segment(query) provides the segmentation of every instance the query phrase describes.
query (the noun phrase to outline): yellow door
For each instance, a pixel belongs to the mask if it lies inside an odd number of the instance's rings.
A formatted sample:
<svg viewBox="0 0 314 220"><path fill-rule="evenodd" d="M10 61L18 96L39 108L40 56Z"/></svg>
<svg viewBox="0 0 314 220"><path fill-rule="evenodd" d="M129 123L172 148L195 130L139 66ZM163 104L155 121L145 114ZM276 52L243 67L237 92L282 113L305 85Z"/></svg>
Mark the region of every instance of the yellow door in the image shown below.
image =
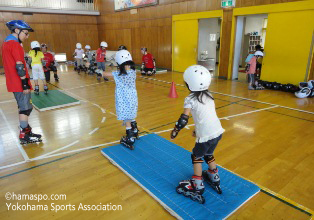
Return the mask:
<svg viewBox="0 0 314 220"><path fill-rule="evenodd" d="M276 81L282 83L290 83L297 84L304 81L308 62L309 60L310 50L314 25L314 10L307 10L305 11L284 12L276 13L270 13L268 17L268 24L266 32L265 51L261 75L261 79L272 82Z"/></svg>
<svg viewBox="0 0 314 220"><path fill-rule="evenodd" d="M197 64L197 53L198 31L198 20L187 20L183 21L174 21L174 31L173 60L173 71L184 72L187 67Z"/></svg>

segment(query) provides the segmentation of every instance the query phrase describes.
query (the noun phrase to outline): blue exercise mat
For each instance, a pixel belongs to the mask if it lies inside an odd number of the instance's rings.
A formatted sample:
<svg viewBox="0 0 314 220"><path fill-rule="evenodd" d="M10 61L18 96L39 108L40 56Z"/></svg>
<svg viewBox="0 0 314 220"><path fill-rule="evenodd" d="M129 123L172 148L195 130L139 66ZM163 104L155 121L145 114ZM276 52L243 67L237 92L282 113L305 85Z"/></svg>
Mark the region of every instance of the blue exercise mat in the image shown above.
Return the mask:
<svg viewBox="0 0 314 220"><path fill-rule="evenodd" d="M164 207L168 211L177 218L190 219L223 219L227 217L237 210L242 205L260 191L260 188L254 184L244 179L219 166L219 173L221 180L221 184L222 194L218 194L205 182L206 189L203 195L206 201L205 204L201 204L181 195L176 192L176 188L180 180L190 179L193 173L193 167L191 163L191 152L190 152L175 144L155 134L149 134L140 138L135 144L135 150L130 150L120 144L106 148L101 150L102 154L106 157L146 191ZM207 169L207 165L203 164L203 169Z"/></svg>

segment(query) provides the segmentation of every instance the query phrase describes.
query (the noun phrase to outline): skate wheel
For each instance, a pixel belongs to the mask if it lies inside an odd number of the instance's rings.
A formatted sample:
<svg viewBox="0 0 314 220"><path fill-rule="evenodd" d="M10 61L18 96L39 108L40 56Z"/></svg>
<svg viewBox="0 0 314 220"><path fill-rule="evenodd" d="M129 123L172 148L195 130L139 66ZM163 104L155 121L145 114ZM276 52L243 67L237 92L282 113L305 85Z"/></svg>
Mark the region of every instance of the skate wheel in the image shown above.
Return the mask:
<svg viewBox="0 0 314 220"><path fill-rule="evenodd" d="M196 196L192 196L191 194L190 198L194 201L198 199L197 198Z"/></svg>
<svg viewBox="0 0 314 220"><path fill-rule="evenodd" d="M199 200L199 204L204 204L205 202L205 198L203 196L201 200Z"/></svg>
<svg viewBox="0 0 314 220"><path fill-rule="evenodd" d="M183 190L183 194L185 197L189 197L189 196L188 192L184 191Z"/></svg>
<svg viewBox="0 0 314 220"><path fill-rule="evenodd" d="M182 194L183 192L182 188L178 187L176 187L176 191L178 194Z"/></svg>
<svg viewBox="0 0 314 220"><path fill-rule="evenodd" d="M222 191L220 187L217 187L217 192L218 194L222 194Z"/></svg>

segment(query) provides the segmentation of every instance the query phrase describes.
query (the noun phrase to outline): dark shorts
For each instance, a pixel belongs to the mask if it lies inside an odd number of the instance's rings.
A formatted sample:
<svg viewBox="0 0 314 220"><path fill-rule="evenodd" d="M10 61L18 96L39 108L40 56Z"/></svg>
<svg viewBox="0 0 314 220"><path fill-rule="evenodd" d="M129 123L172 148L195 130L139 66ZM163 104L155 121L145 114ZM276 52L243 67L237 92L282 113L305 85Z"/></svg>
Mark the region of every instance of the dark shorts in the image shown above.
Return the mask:
<svg viewBox="0 0 314 220"><path fill-rule="evenodd" d="M259 70L261 70L262 66L262 64L258 63L256 65L256 69Z"/></svg>
<svg viewBox="0 0 314 220"><path fill-rule="evenodd" d="M153 68L144 68L145 73L146 72L150 71L151 72L155 69Z"/></svg>
<svg viewBox="0 0 314 220"><path fill-rule="evenodd" d="M196 158L201 158L206 155L213 155L213 153L215 149L222 137L222 135L221 135L216 138L215 138L203 143L196 143L195 146L192 151Z"/></svg>
<svg viewBox="0 0 314 220"><path fill-rule="evenodd" d="M18 105L19 111L23 111L28 110L33 108L32 104L31 103L31 93L27 94L25 94L22 92L13 92Z"/></svg>

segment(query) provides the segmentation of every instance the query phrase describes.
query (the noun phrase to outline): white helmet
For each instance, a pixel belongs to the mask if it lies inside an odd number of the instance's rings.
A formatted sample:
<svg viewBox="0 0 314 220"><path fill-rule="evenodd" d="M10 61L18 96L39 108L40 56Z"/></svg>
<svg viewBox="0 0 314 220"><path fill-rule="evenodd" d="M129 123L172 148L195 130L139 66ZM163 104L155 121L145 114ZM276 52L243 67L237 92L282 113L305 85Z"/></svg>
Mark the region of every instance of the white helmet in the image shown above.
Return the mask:
<svg viewBox="0 0 314 220"><path fill-rule="evenodd" d="M82 47L81 43L77 43L76 46L77 49L81 49Z"/></svg>
<svg viewBox="0 0 314 220"><path fill-rule="evenodd" d="M85 48L86 49L91 49L90 45L86 45Z"/></svg>
<svg viewBox="0 0 314 220"><path fill-rule="evenodd" d="M38 41L32 41L31 44L31 49L33 49L37 47L40 47L40 45Z"/></svg>
<svg viewBox="0 0 314 220"><path fill-rule="evenodd" d="M108 47L108 44L105 42L103 40L100 44L101 47Z"/></svg>
<svg viewBox="0 0 314 220"><path fill-rule="evenodd" d="M115 56L115 60L118 65L124 64L123 63L128 61L132 61L132 57L130 53L128 52L130 51L125 50L121 50L117 52Z"/></svg>
<svg viewBox="0 0 314 220"><path fill-rule="evenodd" d="M192 65L185 70L183 77L184 77L184 81L188 84L189 89L192 91L201 91L206 90L208 89L211 82L211 75L209 71L204 67L200 65Z"/></svg>
<svg viewBox="0 0 314 220"><path fill-rule="evenodd" d="M311 89L307 87L305 87L300 90L301 91L295 92L296 97L301 98L305 98L311 95Z"/></svg>

